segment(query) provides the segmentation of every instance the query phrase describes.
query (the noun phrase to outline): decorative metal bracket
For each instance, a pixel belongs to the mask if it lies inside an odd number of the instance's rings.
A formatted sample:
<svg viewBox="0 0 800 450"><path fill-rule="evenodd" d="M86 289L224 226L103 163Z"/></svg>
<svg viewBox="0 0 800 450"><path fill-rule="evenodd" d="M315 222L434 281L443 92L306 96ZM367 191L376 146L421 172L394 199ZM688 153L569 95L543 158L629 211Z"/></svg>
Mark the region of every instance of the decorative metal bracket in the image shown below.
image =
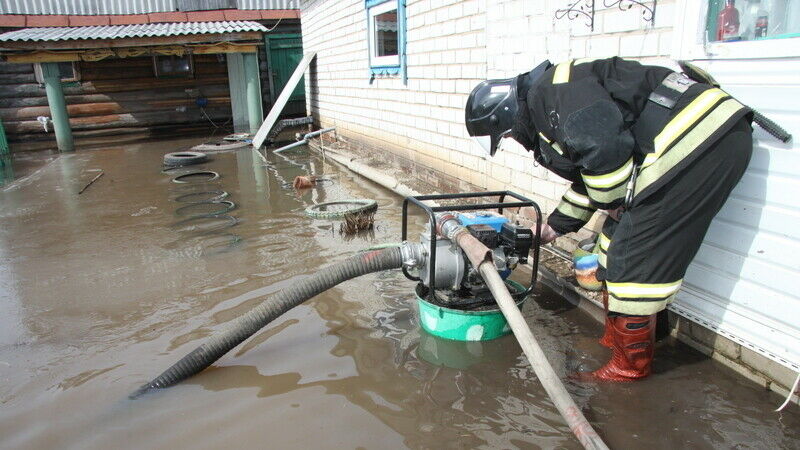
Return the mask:
<svg viewBox="0 0 800 450"><path fill-rule="evenodd" d="M554 16L557 21L565 17L569 20L574 20L580 17L584 17L588 26L594 32L595 0L575 0L565 8L556 10ZM634 0L603 0L603 7L610 8L616 6L622 11L627 11L635 5L642 7L642 17L645 22L649 22L652 27L654 25L655 15L658 0L652 0L652 5L649 5L642 1Z"/></svg>
<svg viewBox="0 0 800 450"><path fill-rule="evenodd" d="M657 0L652 0L652 6L649 6L644 2L636 0L603 0L603 5L608 8L616 6L622 11L626 11L630 9L635 5L642 7L642 18L652 26L654 25L655 15L657 4Z"/></svg>
<svg viewBox="0 0 800 450"><path fill-rule="evenodd" d="M581 16L585 18L587 26L589 26L592 31L594 30L594 19L595 11L594 0L576 0L566 8L562 9L557 9L554 16L557 21L565 17L571 21L576 19Z"/></svg>

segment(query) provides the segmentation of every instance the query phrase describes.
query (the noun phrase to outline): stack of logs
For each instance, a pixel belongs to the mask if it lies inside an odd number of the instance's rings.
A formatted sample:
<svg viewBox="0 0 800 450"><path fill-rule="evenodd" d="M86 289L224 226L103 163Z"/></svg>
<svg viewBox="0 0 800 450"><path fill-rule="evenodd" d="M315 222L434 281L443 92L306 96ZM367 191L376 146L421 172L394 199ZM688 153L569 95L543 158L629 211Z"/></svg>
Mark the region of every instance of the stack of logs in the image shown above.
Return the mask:
<svg viewBox="0 0 800 450"><path fill-rule="evenodd" d="M78 62L81 81L63 84L71 128L76 139L119 136L108 140L120 142L119 135L127 136L124 141L167 134L172 135L212 127L194 100L199 96L209 99L204 111L215 123L222 124L232 116L226 62L215 55L194 55L194 77L155 78L152 57L124 58L111 58L94 62ZM36 82L33 65L0 62L0 116L14 151L51 147L55 139L50 126L50 133L45 133L42 124L37 121L37 116L51 116L44 87Z"/></svg>

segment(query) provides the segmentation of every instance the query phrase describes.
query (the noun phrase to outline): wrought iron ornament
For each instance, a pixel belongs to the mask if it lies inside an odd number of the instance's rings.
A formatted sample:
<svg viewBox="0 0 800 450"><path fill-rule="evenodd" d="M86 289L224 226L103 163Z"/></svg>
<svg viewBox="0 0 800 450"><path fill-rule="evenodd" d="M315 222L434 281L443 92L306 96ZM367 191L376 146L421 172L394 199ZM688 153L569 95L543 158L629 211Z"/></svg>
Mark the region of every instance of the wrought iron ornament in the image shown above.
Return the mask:
<svg viewBox="0 0 800 450"><path fill-rule="evenodd" d="M616 5L621 11L626 11L630 9L635 5L642 7L642 17L646 22L650 22L651 26L653 26L654 22L657 3L657 0L652 0L652 6L649 6L643 2L635 0L603 0L604 7L610 8Z"/></svg>
<svg viewBox="0 0 800 450"><path fill-rule="evenodd" d="M555 11L555 19L559 20L565 17L571 21L581 16L585 17L586 23L593 32L594 28L594 17L595 11L594 0L576 0L564 9L559 9Z"/></svg>
<svg viewBox="0 0 800 450"><path fill-rule="evenodd" d="M588 26L594 32L595 0L575 0L565 8L556 10L554 16L557 21L565 17L569 20L574 20L580 17L584 17ZM610 8L616 6L622 11L627 11L635 5L642 7L642 17L645 22L649 22L651 26L654 26L655 15L657 4L657 0L652 0L651 6L644 2L636 0L603 0L603 7Z"/></svg>

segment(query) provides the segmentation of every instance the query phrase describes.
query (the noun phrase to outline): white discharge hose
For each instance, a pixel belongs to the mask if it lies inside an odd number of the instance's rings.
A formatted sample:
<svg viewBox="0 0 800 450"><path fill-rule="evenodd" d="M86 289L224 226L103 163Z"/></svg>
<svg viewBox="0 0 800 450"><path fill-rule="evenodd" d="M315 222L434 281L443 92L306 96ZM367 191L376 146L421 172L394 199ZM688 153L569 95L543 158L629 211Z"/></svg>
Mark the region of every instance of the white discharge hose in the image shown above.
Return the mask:
<svg viewBox="0 0 800 450"><path fill-rule="evenodd" d="M583 415L575 403L548 361L544 353L533 335L520 311L496 269L491 261L485 261L479 265L479 271L490 290L538 378L561 415L562 415L573 433L586 449L609 449Z"/></svg>
<svg viewBox="0 0 800 450"><path fill-rule="evenodd" d="M576 437L586 449L596 450L609 449L585 418L556 374L528 326L495 266L489 249L475 237L449 213L436 214L437 232L458 245L464 252L470 261L478 270L492 294L538 378L556 407Z"/></svg>

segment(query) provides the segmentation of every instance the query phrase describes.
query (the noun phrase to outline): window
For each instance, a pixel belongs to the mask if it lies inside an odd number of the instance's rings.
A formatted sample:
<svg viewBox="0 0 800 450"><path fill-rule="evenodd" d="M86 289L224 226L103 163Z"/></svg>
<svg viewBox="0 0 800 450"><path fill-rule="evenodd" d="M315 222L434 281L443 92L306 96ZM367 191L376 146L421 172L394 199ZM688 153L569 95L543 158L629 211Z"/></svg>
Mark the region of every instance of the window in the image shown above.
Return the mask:
<svg viewBox="0 0 800 450"><path fill-rule="evenodd" d="M153 57L154 69L156 77L187 77L191 78L193 75L193 63L191 55L181 55L183 56L173 55L161 55Z"/></svg>
<svg viewBox="0 0 800 450"><path fill-rule="evenodd" d="M707 38L709 42L720 42L747 41L768 39L800 37L800 0L709 0L709 5L706 24Z"/></svg>
<svg viewBox="0 0 800 450"><path fill-rule="evenodd" d="M394 1L389 1L381 5L371 8L369 14L370 19L369 24L369 29L370 57L372 66L399 66L398 41L398 26L397 3Z"/></svg>
<svg viewBox="0 0 800 450"><path fill-rule="evenodd" d="M62 82L75 82L80 80L80 73L76 62L57 62L56 64ZM43 78L41 63L37 63L34 67L34 71L36 80L39 84L44 84L44 76Z"/></svg>
<svg viewBox="0 0 800 450"><path fill-rule="evenodd" d="M369 63L372 75L393 75L402 74L405 80L405 21L404 0L366 0L368 23L367 31L368 35Z"/></svg>

